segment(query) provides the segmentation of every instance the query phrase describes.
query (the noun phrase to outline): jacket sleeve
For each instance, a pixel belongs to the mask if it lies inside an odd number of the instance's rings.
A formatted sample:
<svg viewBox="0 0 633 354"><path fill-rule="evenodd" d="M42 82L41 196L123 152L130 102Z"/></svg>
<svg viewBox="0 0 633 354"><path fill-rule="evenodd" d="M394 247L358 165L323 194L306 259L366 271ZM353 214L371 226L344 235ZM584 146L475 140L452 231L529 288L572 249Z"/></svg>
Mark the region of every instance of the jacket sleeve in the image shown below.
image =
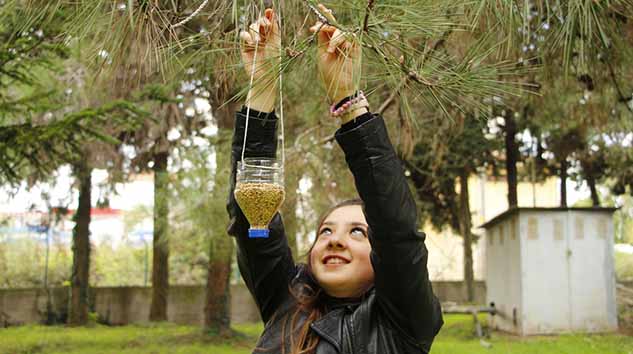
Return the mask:
<svg viewBox="0 0 633 354"><path fill-rule="evenodd" d="M343 150L349 167L354 177L357 190L365 205L364 212L370 229L369 240L372 246L371 260L375 274L375 285L377 300L390 322L417 342L430 344L443 323L440 305L433 292L427 269L428 252L424 243L425 235L417 230L417 209L404 175L404 171L391 143L383 119L377 115L361 117L360 124L351 127L345 126L337 131L336 138Z"/></svg>
<svg viewBox="0 0 633 354"><path fill-rule="evenodd" d="M254 298L258 306L262 318L265 324L289 295L289 283L297 271L288 245L281 216L277 212L270 224L270 233L268 238L260 238L250 239L248 235L249 223L237 203L233 194L235 187L237 163L241 158L246 121L244 110L236 113L235 127L231 152L231 165L230 188L227 205L227 209L230 219L228 233L236 238L238 264L241 275ZM272 114L263 114L251 111L248 130L245 157L275 157L277 144L277 118Z"/></svg>

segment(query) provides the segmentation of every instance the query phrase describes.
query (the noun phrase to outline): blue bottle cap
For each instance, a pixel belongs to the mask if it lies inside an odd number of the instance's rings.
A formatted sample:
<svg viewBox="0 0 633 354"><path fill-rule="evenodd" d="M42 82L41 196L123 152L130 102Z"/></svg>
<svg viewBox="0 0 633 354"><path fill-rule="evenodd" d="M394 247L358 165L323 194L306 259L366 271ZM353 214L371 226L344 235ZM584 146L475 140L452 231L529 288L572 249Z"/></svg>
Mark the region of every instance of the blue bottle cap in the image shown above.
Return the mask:
<svg viewBox="0 0 633 354"><path fill-rule="evenodd" d="M267 229L250 229L249 228L248 233L249 238L268 238L269 236L269 230Z"/></svg>

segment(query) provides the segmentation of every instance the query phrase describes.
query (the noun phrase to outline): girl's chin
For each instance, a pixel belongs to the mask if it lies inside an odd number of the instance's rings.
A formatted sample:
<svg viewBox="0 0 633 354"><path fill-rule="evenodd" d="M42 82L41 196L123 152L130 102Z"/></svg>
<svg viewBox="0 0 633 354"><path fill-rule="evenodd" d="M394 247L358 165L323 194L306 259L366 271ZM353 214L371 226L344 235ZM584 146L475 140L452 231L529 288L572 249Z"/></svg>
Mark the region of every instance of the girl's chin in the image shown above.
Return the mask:
<svg viewBox="0 0 633 354"><path fill-rule="evenodd" d="M326 272L316 277L322 287L326 289L340 289L341 287L345 287L349 286L354 279L354 277L350 275L337 273L329 271L331 272Z"/></svg>

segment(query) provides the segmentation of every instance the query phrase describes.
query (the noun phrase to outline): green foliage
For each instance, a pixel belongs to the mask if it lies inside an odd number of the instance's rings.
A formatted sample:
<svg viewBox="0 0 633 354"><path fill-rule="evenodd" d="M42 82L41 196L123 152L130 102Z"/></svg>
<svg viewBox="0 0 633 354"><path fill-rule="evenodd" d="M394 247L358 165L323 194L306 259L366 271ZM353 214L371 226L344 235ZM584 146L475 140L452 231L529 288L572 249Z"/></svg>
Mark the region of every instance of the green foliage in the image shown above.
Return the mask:
<svg viewBox="0 0 633 354"><path fill-rule="evenodd" d="M7 243L7 235L0 235L0 288L24 288L43 287L44 274L45 270L45 244L31 239L14 239ZM69 278L72 259L70 248L53 242L51 246L51 251L49 257L48 283L50 287L58 286L62 286L63 282Z"/></svg>
<svg viewBox="0 0 633 354"><path fill-rule="evenodd" d="M493 154L500 149L498 140L490 139L486 133L488 129L484 120L470 117L461 117L455 125L445 125L440 127L433 140L421 140L415 147L412 157L404 162L409 171L419 202L422 220L429 220L436 229L440 230L447 226L453 228L456 232L460 232L459 216L459 196L457 188L460 176L467 177L481 169L491 170L495 162Z"/></svg>
<svg viewBox="0 0 633 354"><path fill-rule="evenodd" d="M633 280L633 255L627 253L615 251L615 263L616 279L619 281L629 281Z"/></svg>
<svg viewBox="0 0 633 354"><path fill-rule="evenodd" d="M331 3L339 19L335 25L356 34L365 49L366 78L370 87L379 85L388 90L408 90L415 99L431 109L446 112L449 107L465 108L479 104L482 98L516 91L512 89L515 85L503 80L514 70L508 63L498 63L492 57L496 50L496 39L489 36L472 36L471 45L463 50L463 38L449 38L450 33L468 30L471 20L464 11L472 3L465 0L440 2L425 0L391 1L374 2L369 9L366 1L353 0ZM264 2L214 0L195 18L178 29L171 26L186 16L186 11L197 7L200 2L188 1L177 4L169 1L113 3L105 1L80 1L72 5L56 0L43 7L30 2L26 8L34 15L42 17L41 12L63 11L69 18L63 26L65 32L88 44L89 56L96 59L98 69L112 72L123 67L136 72L136 76L125 76L127 87L140 86L157 71L166 82L186 68L195 66L207 72L210 61L221 86L237 76L235 71L242 72L238 52L237 31L245 27L264 8ZM314 36L305 33L307 23L316 18L308 5L315 5L316 1L272 2L284 21L284 50L281 67L284 74L306 65L313 66ZM438 50L440 46L461 48L453 51ZM105 51L107 58L98 58Z"/></svg>
<svg viewBox="0 0 633 354"><path fill-rule="evenodd" d="M91 286L149 286L151 281L151 268L152 252L150 244L147 250L142 246L131 247L130 245L123 245L115 249L109 244L105 243L91 248L91 265L90 280ZM147 285L145 282L145 256L148 260L148 279Z"/></svg>
<svg viewBox="0 0 633 354"><path fill-rule="evenodd" d="M28 175L38 180L53 172L60 164L72 162L81 157L83 145L92 140L113 144L118 143L111 132L105 132L104 127L115 126L121 131L131 129L141 120L145 119L146 115L136 102L117 100L95 105L95 107L71 109L72 103L55 83L62 72L61 68L68 58L70 50L59 25L66 19L61 15L47 21L40 16L31 18L24 6L11 2L0 8L0 12L6 20L0 26L0 38L2 42L0 49L0 183L16 183ZM59 9L55 8L52 13L57 15Z"/></svg>
<svg viewBox="0 0 633 354"><path fill-rule="evenodd" d="M117 286L151 286L152 248L150 239L147 250L142 243L124 243L113 249L109 239L100 244L93 243L91 251L90 285L98 287ZM45 267L45 244L31 239L15 239L10 242L2 241L7 236L0 236L0 288L32 288L43 287ZM184 232L188 229L183 229L175 225L172 239L178 242L171 242L170 285L199 285L205 283L208 257L207 251L210 236ZM57 242L52 242L49 256L48 283L49 287L60 287L69 279L73 257L71 247ZM147 262L147 284L145 282L146 260ZM227 238L223 233L216 236Z"/></svg>
<svg viewBox="0 0 633 354"><path fill-rule="evenodd" d="M120 142L115 138L101 131L102 127L107 124L118 125L119 129L132 129L137 123L132 117L137 120L143 119L147 114L134 104L126 101L113 101L96 108L89 108L67 114L63 118L54 120L42 125L37 125L31 122L7 126L0 128L0 178L0 182L16 183L23 177L25 172L34 171L38 177L52 173L60 164L73 162L82 156L82 146L91 141L98 141L114 144Z"/></svg>

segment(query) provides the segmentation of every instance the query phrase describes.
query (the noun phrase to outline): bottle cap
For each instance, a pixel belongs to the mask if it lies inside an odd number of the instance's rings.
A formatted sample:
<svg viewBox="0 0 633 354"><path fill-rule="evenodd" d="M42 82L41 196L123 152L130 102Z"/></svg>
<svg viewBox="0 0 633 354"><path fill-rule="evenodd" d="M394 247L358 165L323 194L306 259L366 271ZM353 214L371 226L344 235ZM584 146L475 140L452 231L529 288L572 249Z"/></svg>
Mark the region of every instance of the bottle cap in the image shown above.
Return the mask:
<svg viewBox="0 0 633 354"><path fill-rule="evenodd" d="M248 233L249 238L268 238L269 236L269 230L267 229L250 229L249 228Z"/></svg>

